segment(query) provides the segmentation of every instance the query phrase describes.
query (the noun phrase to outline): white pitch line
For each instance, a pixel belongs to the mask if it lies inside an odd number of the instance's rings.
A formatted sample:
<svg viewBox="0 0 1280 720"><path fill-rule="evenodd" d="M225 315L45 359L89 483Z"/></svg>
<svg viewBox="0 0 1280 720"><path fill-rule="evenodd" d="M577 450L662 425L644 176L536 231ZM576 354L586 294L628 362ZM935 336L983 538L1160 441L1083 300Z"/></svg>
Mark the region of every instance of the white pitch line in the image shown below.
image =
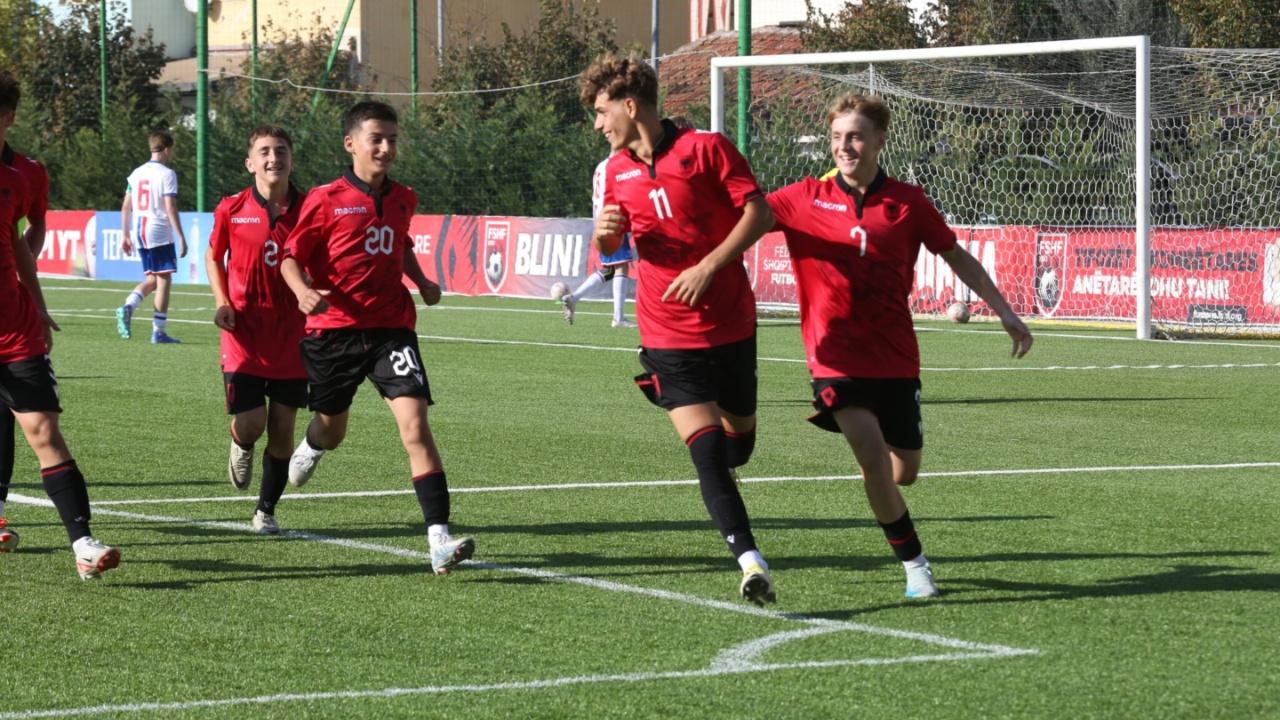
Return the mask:
<svg viewBox="0 0 1280 720"><path fill-rule="evenodd" d="M1039 650L970 642L944 636L766 610L751 606L707 599L682 593L630 585L595 578L467 560L467 565L481 569L517 574L545 580L571 583L607 591L625 593L811 626L806 631L778 633L721 652L707 669L698 670L581 676L506 683L275 695L165 703L137 703L48 710L0 713L0 720L80 716L113 713L176 710L299 701L355 699L412 695L548 688L602 682L638 682L796 669L883 665L950 660L986 659L1040 654ZM949 654L772 664L756 664L753 659L774 646L791 639L840 631L849 631L925 643L962 651ZM430 563L430 553L298 531L285 531L285 537L416 559ZM222 521L205 521L98 509L97 514L167 524L181 524L249 532L248 525ZM52 508L52 501L13 493L9 501Z"/></svg>
<svg viewBox="0 0 1280 720"><path fill-rule="evenodd" d="M1098 473L1105 472L1132 472L1218 470L1280 467L1280 462L1257 462L1249 463L1127 466L1106 466L1075 468L1043 468L924 472L919 474L920 478ZM566 483L546 485L490 486L484 487L450 487L450 493L475 493L655 487L698 485L697 479L590 483ZM92 507L107 506L258 501L252 494L214 497L141 499L94 501ZM282 496L281 501L394 496L414 494L412 489L397 490L357 491L322 493L295 493ZM754 478L742 478L742 483L765 483L860 480L861 474L847 475L785 476Z"/></svg>
<svg viewBox="0 0 1280 720"><path fill-rule="evenodd" d="M60 317L70 317L92 319L114 319L114 316L103 316L61 311L51 311L50 314L56 319ZM202 320L195 320L169 317L167 322L178 323L212 325L212 321ZM142 315L138 319L144 319L148 316Z"/></svg>
<svg viewBox="0 0 1280 720"><path fill-rule="evenodd" d="M1033 334L1039 337L1049 337L1128 342L1145 342L1134 337L1116 336L1102 336L1067 333L1043 332L1038 331ZM482 311L560 314L559 310L545 310L510 308L492 308L472 306L431 306L430 311L463 309ZM1177 340L1178 344L1280 349L1280 345L1207 340ZM1005 335L999 328L990 330L926 327L915 327L916 332L968 333L978 334ZM121 293L119 289L109 288L53 286L45 286L44 290ZM175 291L171 295L181 295L203 297L211 297L211 293L183 292ZM471 297L450 293L444 294L450 297ZM762 322L768 323L779 322L765 318ZM608 315L608 313L584 313L582 314L601 315ZM425 306L417 306L421 311ZM533 298L513 298L517 299L535 299ZM633 299L627 302L633 304Z"/></svg>
<svg viewBox="0 0 1280 720"><path fill-rule="evenodd" d="M0 712L0 720L23 720L153 711L180 711L232 706L261 705L285 702L302 702L356 700L456 693L473 693L497 691L543 689L608 682L641 682L716 677L748 673L858 666L881 666L922 662L988 659L1006 656L987 653L953 653L938 655L923 655L894 658L877 658L754 665L746 667L714 668L686 671L650 672L594 675L516 682L407 688L389 688L377 690L296 693L197 701L104 705L39 711ZM1034 650L1017 654L1032 654Z"/></svg>
<svg viewBox="0 0 1280 720"><path fill-rule="evenodd" d="M93 287L48 286L42 284L42 291L56 291L89 292L101 292L128 295L127 291L115 288ZM171 290L170 295L201 297L212 298L212 292L195 292L177 291Z"/></svg>
<svg viewBox="0 0 1280 720"><path fill-rule="evenodd" d="M1128 342L1152 342L1147 340L1141 340L1132 336L1101 336L1071 333L1038 331L1033 331L1033 337L1054 337L1061 338ZM1269 344L1206 340L1194 340L1188 339L1171 341L1175 344L1219 346L1253 348L1280 349L1280 345ZM961 333L974 334L987 334L999 336L1007 336L1000 328L989 330L929 327L916 326L915 331L921 332Z"/></svg>
<svg viewBox="0 0 1280 720"><path fill-rule="evenodd" d="M1280 367L1280 362L1274 363L1229 363L1196 365L1172 364L1089 366L1000 366L978 367L922 367L921 372L1050 372L1116 370L1185 370L1208 369L1242 369ZM581 344L480 338L418 334L419 339L449 342L457 342L478 344L541 347L564 349L577 349L612 352L637 353L638 347L612 347ZM82 314L75 311L50 310L54 316L110 320L115 316ZM759 357L757 361L796 364L804 364L804 359L793 358ZM212 325L212 321L169 317L170 322L193 324Z"/></svg>
<svg viewBox="0 0 1280 720"><path fill-rule="evenodd" d="M571 583L608 591L632 594L754 616L922 642L944 647L1004 655L1036 654L1040 651L964 641L939 635L886 628L860 623L808 617L800 614L772 611L745 604L712 600L677 592L631 585L584 576L571 575L532 568L523 568L476 561L464 561L470 567L521 575L547 580ZM342 547L422 560L429 564L432 556L427 552L299 531L284 531L283 536ZM157 523L190 525L252 533L251 526L240 523L144 514L115 510L96 510L96 514ZM9 498L11 502L50 508L54 507L50 500L11 492Z"/></svg>

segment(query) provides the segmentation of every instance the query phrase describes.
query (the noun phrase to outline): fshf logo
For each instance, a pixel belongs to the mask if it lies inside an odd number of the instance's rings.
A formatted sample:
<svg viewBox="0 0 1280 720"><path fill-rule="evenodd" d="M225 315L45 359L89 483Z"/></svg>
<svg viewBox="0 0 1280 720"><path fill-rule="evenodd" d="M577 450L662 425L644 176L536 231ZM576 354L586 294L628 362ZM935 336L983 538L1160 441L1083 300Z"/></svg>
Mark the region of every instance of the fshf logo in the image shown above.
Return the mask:
<svg viewBox="0 0 1280 720"><path fill-rule="evenodd" d="M505 280L510 252L511 227L509 221L492 221L486 220L484 224L484 237L482 247L482 260L483 274L490 292L497 293Z"/></svg>
<svg viewBox="0 0 1280 720"><path fill-rule="evenodd" d="M1034 278L1035 300L1044 315L1052 317L1067 286L1066 269L1067 235L1063 233L1040 233L1036 238L1035 274Z"/></svg>

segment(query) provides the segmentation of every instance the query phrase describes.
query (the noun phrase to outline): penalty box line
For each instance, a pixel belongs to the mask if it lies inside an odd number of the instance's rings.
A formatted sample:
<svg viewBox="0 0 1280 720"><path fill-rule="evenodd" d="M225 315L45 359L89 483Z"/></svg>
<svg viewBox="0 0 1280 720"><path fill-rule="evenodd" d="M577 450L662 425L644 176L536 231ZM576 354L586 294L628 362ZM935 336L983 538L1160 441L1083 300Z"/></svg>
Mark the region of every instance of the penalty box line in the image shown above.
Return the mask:
<svg viewBox="0 0 1280 720"><path fill-rule="evenodd" d="M1109 466L1074 468L1046 468L933 472L921 472L919 478L983 477L1021 475L1084 474L1090 473L1219 470L1280 467L1280 462L1254 462L1249 463L1123 466ZM450 487L450 493L477 493L658 487L698 485L697 479L637 481L475 487ZM253 495L225 495L212 497L138 499L93 501L92 508L108 506L258 501ZM281 500L311 500L362 497L379 497L409 495L415 491L409 489L317 493L296 493L282 495ZM861 480L861 474L847 475L787 476L740 479L744 483L769 483Z"/></svg>
<svg viewBox="0 0 1280 720"><path fill-rule="evenodd" d="M1001 658L1040 654L1040 650L966 641L945 636L767 610L747 605L707 599L688 594L551 571L466 560L466 566L545 580L576 584L590 588L682 603L699 607L804 625L806 629L775 633L720 652L707 668L697 670L578 676L518 682L297 694L283 694L186 702L107 705L52 710L0 713L0 720L26 718L79 716L110 713L184 709L326 699L354 699L429 694L546 688L604 682L634 682L716 676L795 669L902 664L921 662ZM756 658L766 650L794 639L843 631L854 632L939 646L955 652L886 658L868 658L788 663L757 663ZM300 531L284 531L284 537L424 561L424 573L432 557L426 552ZM249 525L223 521L211 521L101 509L96 514L147 522L188 525L250 533ZM51 500L11 493L10 502L53 508Z"/></svg>

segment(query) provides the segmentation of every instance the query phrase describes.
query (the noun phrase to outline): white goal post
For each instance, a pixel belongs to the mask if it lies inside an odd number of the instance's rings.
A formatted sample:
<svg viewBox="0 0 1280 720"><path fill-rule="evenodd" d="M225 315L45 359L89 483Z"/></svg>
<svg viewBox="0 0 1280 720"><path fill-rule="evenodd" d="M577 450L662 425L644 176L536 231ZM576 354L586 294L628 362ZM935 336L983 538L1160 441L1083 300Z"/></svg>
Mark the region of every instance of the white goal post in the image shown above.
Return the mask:
<svg viewBox="0 0 1280 720"><path fill-rule="evenodd" d="M710 62L710 129L721 132L734 128L736 68L751 68L750 140L743 149L766 191L831 169L824 110L842 92L881 95L893 111L889 142L881 160L889 174L924 186L972 253L984 263L1019 313L1037 319L1133 324L1139 339L1194 333L1257 335L1280 331L1280 217L1273 195L1280 168L1280 51L1209 51L1152 47L1146 36L946 48L713 58ZM784 249L776 237L746 258L761 304L791 305L796 301ZM951 300L977 301L940 263L921 257L912 311L935 315Z"/></svg>

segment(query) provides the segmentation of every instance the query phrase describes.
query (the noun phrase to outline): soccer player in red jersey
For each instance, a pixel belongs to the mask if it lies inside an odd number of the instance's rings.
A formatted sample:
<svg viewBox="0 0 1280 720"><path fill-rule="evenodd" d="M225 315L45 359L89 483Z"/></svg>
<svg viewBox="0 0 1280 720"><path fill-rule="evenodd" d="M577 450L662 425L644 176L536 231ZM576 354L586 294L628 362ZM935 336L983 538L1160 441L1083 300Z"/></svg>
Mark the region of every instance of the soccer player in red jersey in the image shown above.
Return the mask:
<svg viewBox="0 0 1280 720"><path fill-rule="evenodd" d="M310 191L286 245L281 271L307 318L302 353L310 381L309 402L315 414L291 459L287 480L296 487L307 483L324 452L337 448L346 435L350 404L360 383L367 376L383 396L395 417L410 463L413 485L426 522L434 573L443 575L475 553L473 538L453 538L449 532L449 495L443 463L426 418L432 397L417 343L415 306L401 276L407 276L418 288L426 306L440 302L441 288L425 276L415 256L408 229L418 201L415 191L386 176L397 154L398 118L394 108L379 102L360 102L345 115L345 147L354 163L338 180Z"/></svg>
<svg viewBox="0 0 1280 720"><path fill-rule="evenodd" d="M581 101L595 111L595 126L615 151L605 169L604 202L592 237L602 256L616 252L624 232L631 232L638 255L637 310L641 340L640 362L646 372L636 380L653 403L664 409L692 455L706 509L743 570L741 597L758 605L776 600L776 590L752 534L749 517L730 470L747 462L754 447L757 397L756 374L755 301L740 257L773 223L772 214L745 159L722 135L680 128L660 117L657 105L657 77L651 66L639 57L604 54L582 73Z"/></svg>
<svg viewBox="0 0 1280 720"><path fill-rule="evenodd" d="M22 178L26 197L26 207L16 209L15 219L27 218L27 229L22 236L33 256L37 256L43 247L46 223L48 175L42 164L14 151L7 141L7 133L16 121L16 111L21 98L20 82L9 73L0 70L0 162L12 169ZM18 537L16 531L5 529L3 515L14 466L16 425L12 413L0 410L0 549L10 545L17 547Z"/></svg>
<svg viewBox="0 0 1280 720"><path fill-rule="evenodd" d="M265 431L267 436L259 501L252 520L253 531L263 534L280 534L274 510L286 486L297 412L307 404L307 376L298 346L304 336L305 316L298 311L296 300L279 272L285 243L296 223L305 195L289 182L293 164L291 137L283 127L265 124L249 133L246 166L255 183L237 195L225 198L216 208L206 263L217 307L213 322L222 329L221 352L227 414L232 414L229 475L232 486L242 491L251 485L255 444Z"/></svg>
<svg viewBox="0 0 1280 720"><path fill-rule="evenodd" d="M922 463L923 431L920 410L920 358L908 301L921 245L943 258L961 280L987 302L1013 340L1013 356L1021 359L1032 346L1032 334L1007 304L981 263L956 243L956 236L920 188L886 176L877 159L886 142L891 112L880 98L849 95L840 98L828 112L832 154L840 173L829 181L806 179L769 194L768 201L789 248L798 283L802 333L818 413L809 420L823 429L844 434L862 471L867 499L895 554L907 570L907 597L935 597L939 592L898 485L914 483Z"/></svg>
<svg viewBox="0 0 1280 720"><path fill-rule="evenodd" d="M35 259L25 241L14 231L19 213L28 206L24 179L12 168L0 165L0 309L0 402L16 419L41 466L43 486L57 510L71 541L79 574L83 580L99 579L102 573L119 566L120 551L95 541L90 531L90 507L85 480L69 450L59 428L60 407L57 383L48 354L52 332L59 328L48 314L38 280ZM18 544L17 534L0 524L0 552L11 552Z"/></svg>

